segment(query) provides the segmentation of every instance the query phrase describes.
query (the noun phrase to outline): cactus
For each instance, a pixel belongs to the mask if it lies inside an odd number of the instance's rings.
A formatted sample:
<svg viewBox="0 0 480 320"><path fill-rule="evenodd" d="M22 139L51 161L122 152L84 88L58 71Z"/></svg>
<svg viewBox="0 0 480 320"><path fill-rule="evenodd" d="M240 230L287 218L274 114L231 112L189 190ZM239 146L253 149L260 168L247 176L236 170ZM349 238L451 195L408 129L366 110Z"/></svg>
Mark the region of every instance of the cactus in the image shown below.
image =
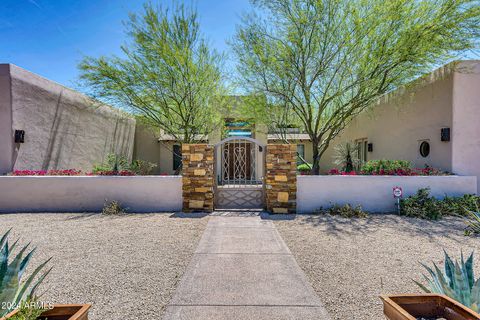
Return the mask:
<svg viewBox="0 0 480 320"><path fill-rule="evenodd" d="M433 293L444 294L477 312L480 312L480 278L475 281L473 266L473 251L465 262L462 252L461 257L461 262L457 261L453 262L449 255L444 250L445 256L444 271L442 272L437 265L433 263L434 270L426 265L422 264L423 267L427 270L431 277L431 278L425 275L424 276L428 284L426 286L416 281L414 281L421 289L428 293Z"/></svg>
<svg viewBox="0 0 480 320"><path fill-rule="evenodd" d="M2 303L2 308L0 308L0 317L4 316L17 306L19 306L21 302L34 297L35 291L51 270L51 268L42 274L40 273L44 268L51 258L41 264L22 282L22 277L36 248L32 249L25 255L29 246L29 243L21 249L13 259L9 263L9 259L18 241L9 246L7 237L11 230L8 230L0 240L0 303Z"/></svg>

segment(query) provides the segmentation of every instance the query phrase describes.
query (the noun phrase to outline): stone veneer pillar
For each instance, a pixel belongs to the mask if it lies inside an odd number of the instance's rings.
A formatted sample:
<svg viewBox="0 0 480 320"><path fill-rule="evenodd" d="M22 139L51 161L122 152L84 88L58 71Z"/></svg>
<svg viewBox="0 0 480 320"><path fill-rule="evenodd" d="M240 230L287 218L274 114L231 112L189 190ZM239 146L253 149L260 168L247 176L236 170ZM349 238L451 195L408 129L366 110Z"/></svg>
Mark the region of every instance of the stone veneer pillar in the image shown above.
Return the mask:
<svg viewBox="0 0 480 320"><path fill-rule="evenodd" d="M267 211L274 213L296 213L296 191L297 187L296 180L296 161L297 157L296 150L296 144L268 144L266 158L266 197Z"/></svg>
<svg viewBox="0 0 480 320"><path fill-rule="evenodd" d="M194 211L209 212L213 211L213 194L214 172L213 166L214 162L214 146L205 144L182 144L182 168L183 212L194 212Z"/></svg>

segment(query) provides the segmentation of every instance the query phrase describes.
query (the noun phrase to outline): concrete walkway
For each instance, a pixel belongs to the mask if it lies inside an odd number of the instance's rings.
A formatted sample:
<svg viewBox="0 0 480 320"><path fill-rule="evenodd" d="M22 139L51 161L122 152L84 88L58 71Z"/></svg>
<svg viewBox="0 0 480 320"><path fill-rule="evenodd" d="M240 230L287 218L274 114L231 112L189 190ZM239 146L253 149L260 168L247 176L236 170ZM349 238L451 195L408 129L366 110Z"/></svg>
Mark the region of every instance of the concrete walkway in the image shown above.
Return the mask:
<svg viewBox="0 0 480 320"><path fill-rule="evenodd" d="M256 216L244 217L212 216L193 257L164 315L164 320L177 319L277 319L330 319L314 291L272 222Z"/></svg>

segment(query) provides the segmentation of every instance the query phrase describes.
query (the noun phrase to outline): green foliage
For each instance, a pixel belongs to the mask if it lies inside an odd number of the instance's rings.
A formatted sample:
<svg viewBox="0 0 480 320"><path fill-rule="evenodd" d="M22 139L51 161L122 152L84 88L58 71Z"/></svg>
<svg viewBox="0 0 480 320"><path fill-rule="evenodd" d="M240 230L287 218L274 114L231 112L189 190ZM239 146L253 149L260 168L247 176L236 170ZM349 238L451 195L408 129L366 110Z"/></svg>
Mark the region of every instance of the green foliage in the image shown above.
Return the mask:
<svg viewBox="0 0 480 320"><path fill-rule="evenodd" d="M14 242L10 247L8 241L9 230L4 234L0 240L0 303L5 303L8 307L4 309L0 308L0 318L11 311L11 309L20 304L20 302L33 297L36 290L48 274L51 269L41 273L50 259L40 264L23 282L22 277L36 249L35 247L28 252L28 244L19 251L13 259L10 258L18 241Z"/></svg>
<svg viewBox="0 0 480 320"><path fill-rule="evenodd" d="M469 211L467 211L467 226L465 230L465 234L469 236L474 235L480 235L480 214L477 208L477 212Z"/></svg>
<svg viewBox="0 0 480 320"><path fill-rule="evenodd" d="M406 171L410 170L412 167L411 162L406 160L389 160L384 159L380 160L372 160L368 161L362 166L361 171L365 174L379 174L383 172L394 172L399 170Z"/></svg>
<svg viewBox="0 0 480 320"><path fill-rule="evenodd" d="M113 154L109 154L106 160L101 164L95 164L92 170L92 173L97 174L104 172L119 172L123 171L132 172L138 175L146 175L151 174L153 170L157 165L153 163L147 161L141 160L134 160L130 163L126 157L119 155Z"/></svg>
<svg viewBox="0 0 480 320"><path fill-rule="evenodd" d="M313 143L314 153L313 172L318 173L320 158L336 137L354 117L374 104L379 97L400 87L429 72L438 65L446 64L466 51L476 49L478 44L480 7L477 0L292 0L253 0L255 10L252 14L246 15L238 28L233 43L233 49L238 59L238 75L247 92L254 94L263 94L266 101L263 105L273 122L278 120L276 115L294 117L296 122L301 124ZM277 112L280 107L285 112Z"/></svg>
<svg viewBox="0 0 480 320"><path fill-rule="evenodd" d="M418 190L416 194L400 200L400 214L407 216L425 219L437 220L446 215L465 215L467 210L475 210L475 209L480 201L480 196L466 194L461 197L451 197L447 196L443 199L437 199L431 196L430 195L430 188L423 188Z"/></svg>
<svg viewBox="0 0 480 320"><path fill-rule="evenodd" d="M321 209L315 213L329 214L333 216L340 216L346 218L364 218L368 217L368 213L362 210L361 206L359 205L355 207L354 207L349 204L343 205L334 204L333 206L327 209Z"/></svg>
<svg viewBox="0 0 480 320"><path fill-rule="evenodd" d="M41 307L41 305L36 298L30 298L25 301L20 303L18 310L16 314L9 318L9 320L37 320L37 319L46 309Z"/></svg>
<svg viewBox="0 0 480 320"><path fill-rule="evenodd" d="M104 206L102 210L102 214L107 215L118 215L125 214L127 210L126 208L123 208L119 202L114 200L112 201L110 201L106 200Z"/></svg>
<svg viewBox="0 0 480 320"><path fill-rule="evenodd" d="M355 143L351 141L347 141L336 146L334 150L334 163L340 167L341 171L350 172L354 170L361 162L358 156L358 147Z"/></svg>
<svg viewBox="0 0 480 320"><path fill-rule="evenodd" d="M225 94L222 72L224 56L211 49L207 41L200 31L199 19L195 10L179 5L170 10L147 2L141 15L131 14L125 31L130 41L121 48L123 58L117 56L93 58L86 56L79 65L81 74L80 78L93 96L131 111L147 125L163 130L167 134L171 135L178 141L191 143L208 134L219 124L220 116L217 110L222 105Z"/></svg>
<svg viewBox="0 0 480 320"><path fill-rule="evenodd" d="M297 166L297 171L304 172L310 172L312 168L312 165L308 163L303 163Z"/></svg>
<svg viewBox="0 0 480 320"><path fill-rule="evenodd" d="M134 172L138 175L150 175L157 166L156 164L144 160L136 159L138 160L134 160L130 166L130 170Z"/></svg>
<svg viewBox="0 0 480 320"><path fill-rule="evenodd" d="M430 277L423 275L428 284L425 286L418 282L414 281L421 289L428 293L436 293L446 295L455 300L477 312L480 312L480 278L475 281L473 263L473 251L467 260L464 260L463 253L461 255L461 260L453 262L445 251L444 271L442 272L438 266L433 262L433 269L424 264L422 264L429 273Z"/></svg>

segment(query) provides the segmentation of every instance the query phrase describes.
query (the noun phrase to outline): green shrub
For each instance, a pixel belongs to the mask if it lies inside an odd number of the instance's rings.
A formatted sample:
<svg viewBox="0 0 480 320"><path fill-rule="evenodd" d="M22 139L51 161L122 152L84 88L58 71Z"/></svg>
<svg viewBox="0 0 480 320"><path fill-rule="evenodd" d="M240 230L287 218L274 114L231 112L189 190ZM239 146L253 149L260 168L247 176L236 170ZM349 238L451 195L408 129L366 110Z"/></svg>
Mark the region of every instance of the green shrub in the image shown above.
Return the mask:
<svg viewBox="0 0 480 320"><path fill-rule="evenodd" d="M368 161L362 166L361 171L365 174L391 174L397 172L407 172L411 170L412 166L411 162L406 160L389 160L384 159L380 160L372 160Z"/></svg>
<svg viewBox="0 0 480 320"><path fill-rule="evenodd" d="M436 220L441 218L441 212L438 205L438 201L434 197L430 197L430 188L423 188L418 190L416 194L400 200L400 214L405 216L414 217L425 219Z"/></svg>
<svg viewBox="0 0 480 320"><path fill-rule="evenodd" d="M126 213L127 209L122 207L120 203L119 202L114 200L109 202L109 201L106 200L104 206L102 210L102 214L107 215L118 215Z"/></svg>
<svg viewBox="0 0 480 320"><path fill-rule="evenodd" d="M153 163L143 160L135 160L130 163L127 158L122 156L113 154L109 154L106 160L101 164L97 164L93 166L92 173L95 174L110 173L127 172L131 172L138 175L149 175L157 165Z"/></svg>
<svg viewBox="0 0 480 320"><path fill-rule="evenodd" d="M297 166L297 170L301 172L307 172L311 171L312 167L312 165L308 163L305 163L301 164Z"/></svg>
<svg viewBox="0 0 480 320"><path fill-rule="evenodd" d="M138 160L134 160L130 166L130 170L134 172L135 174L140 175L150 175L152 172L157 166L156 164L143 160L137 159Z"/></svg>
<svg viewBox="0 0 480 320"><path fill-rule="evenodd" d="M400 200L400 214L407 216L435 220L439 219L443 216L452 215L460 215L464 216L468 214L466 212L475 210L480 202L480 197L475 195L466 194L461 197L453 197L445 196L445 198L440 200L430 196L430 188L423 188L418 190L416 194Z"/></svg>
<svg viewBox="0 0 480 320"><path fill-rule="evenodd" d="M10 247L8 241L9 230L4 234L0 240L0 302L5 305L0 308L0 317L5 316L23 301L33 298L36 290L49 273L51 269L41 273L44 268L50 260L49 259L42 263L35 269L30 274L26 280L22 281L22 277L34 253L36 248L32 249L25 255L28 249L28 244L17 253L13 259L10 259L17 242L16 240Z"/></svg>
<svg viewBox="0 0 480 320"><path fill-rule="evenodd" d="M326 210L322 208L314 213L327 214L334 216L340 216L346 218L364 218L368 217L368 213L362 210L361 206L359 205L355 207L354 207L349 204L343 205L334 204L333 206L327 209Z"/></svg>
<svg viewBox="0 0 480 320"><path fill-rule="evenodd" d="M416 281L414 281L421 289L428 293L434 293L446 295L453 299L477 312L480 310L480 279L475 280L473 264L473 252L465 262L462 253L461 256L461 260L453 262L445 251L444 271L442 272L438 266L433 262L433 269L423 264L424 268L429 272L430 278L424 275L424 278L428 281L426 286Z"/></svg>

